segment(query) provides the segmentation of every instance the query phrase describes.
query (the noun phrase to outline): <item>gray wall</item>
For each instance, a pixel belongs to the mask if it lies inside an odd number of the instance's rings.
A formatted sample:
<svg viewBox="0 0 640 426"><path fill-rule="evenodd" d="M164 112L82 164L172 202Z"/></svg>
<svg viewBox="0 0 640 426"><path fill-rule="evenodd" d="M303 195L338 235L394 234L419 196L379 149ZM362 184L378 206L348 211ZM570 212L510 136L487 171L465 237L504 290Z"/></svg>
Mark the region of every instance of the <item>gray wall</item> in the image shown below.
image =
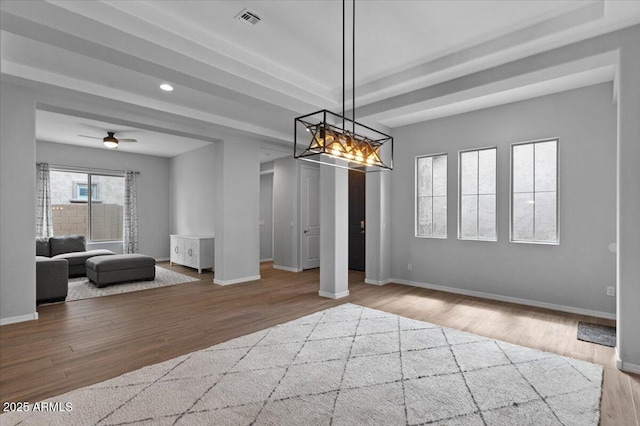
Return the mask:
<svg viewBox="0 0 640 426"><path fill-rule="evenodd" d="M116 151L83 147L39 141L36 144L36 161L57 165L118 170L133 170L141 172L137 177L139 252L160 259L167 259L169 255L169 210L170 202L169 189L170 185L169 158L127 153ZM106 246L102 243L99 248L121 249L121 244Z"/></svg>
<svg viewBox="0 0 640 426"><path fill-rule="evenodd" d="M180 234L215 235L215 204L216 194L214 182L215 176L214 170L215 144L201 148L172 158L170 162L171 178L171 234Z"/></svg>
<svg viewBox="0 0 640 426"><path fill-rule="evenodd" d="M273 173L269 173L260 175L260 260L268 260L273 259Z"/></svg>
<svg viewBox="0 0 640 426"><path fill-rule="evenodd" d="M604 295L606 286L616 286L616 257L607 247L616 240L616 106L612 102L612 83L607 83L502 106L403 127L394 130L396 148L391 190L392 243L391 258L392 277L407 281L444 286L608 313L615 313L615 298ZM509 156L511 143L548 137L559 137L559 158L560 246L509 243ZM457 178L459 150L489 146L498 146L498 242L462 241L457 239ZM448 240L414 238L414 176L416 155L448 152ZM413 264L413 271L407 271L407 263Z"/></svg>
<svg viewBox="0 0 640 426"><path fill-rule="evenodd" d="M35 205L36 189L35 166L35 96L28 90L2 82L0 102L0 266L0 319L2 323L23 320L34 319L36 314L35 265Z"/></svg>

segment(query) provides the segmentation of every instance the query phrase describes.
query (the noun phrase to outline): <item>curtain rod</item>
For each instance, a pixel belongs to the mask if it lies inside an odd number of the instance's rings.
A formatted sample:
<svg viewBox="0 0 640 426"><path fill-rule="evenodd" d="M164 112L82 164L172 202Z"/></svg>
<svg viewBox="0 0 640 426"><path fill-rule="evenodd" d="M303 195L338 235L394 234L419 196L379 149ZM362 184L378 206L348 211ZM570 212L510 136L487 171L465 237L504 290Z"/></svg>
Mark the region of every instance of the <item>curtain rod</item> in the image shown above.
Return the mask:
<svg viewBox="0 0 640 426"><path fill-rule="evenodd" d="M123 174L127 171L123 170L117 170L107 169L88 167L82 167L61 165L49 164L50 168L52 168L63 171L78 172L87 172L91 173L93 172L100 173ZM137 171L132 172L137 175L141 172Z"/></svg>

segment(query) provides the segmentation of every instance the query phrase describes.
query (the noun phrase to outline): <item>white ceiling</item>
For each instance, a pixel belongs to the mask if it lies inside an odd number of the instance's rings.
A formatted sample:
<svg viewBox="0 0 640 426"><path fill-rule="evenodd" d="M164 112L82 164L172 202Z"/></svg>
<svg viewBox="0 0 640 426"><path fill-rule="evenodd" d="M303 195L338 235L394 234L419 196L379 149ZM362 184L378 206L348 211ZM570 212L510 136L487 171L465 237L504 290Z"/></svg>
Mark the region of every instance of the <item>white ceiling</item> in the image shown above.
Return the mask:
<svg viewBox="0 0 640 426"><path fill-rule="evenodd" d="M107 136L107 132L114 132L116 138L126 138L137 139L136 143L119 143L118 151L167 157L171 157L209 145L212 142L199 140L117 124L40 110L36 111L36 140L73 145L99 149L112 150L104 145L101 139ZM79 135L91 136L100 139L91 139Z"/></svg>
<svg viewBox="0 0 640 426"><path fill-rule="evenodd" d="M293 117L320 109L342 110L341 2L332 0L264 1L23 1L3 0L1 28L2 80L24 82L92 101L96 105L125 106L133 111L125 127L101 113L101 120L73 117L73 111L58 112L44 111L38 114L38 139L62 143L83 144L75 135L86 133L83 126L93 126L98 134L107 129L134 133L140 142L126 150L173 157L235 132L266 140L271 150L274 143L291 146ZM640 22L640 1L485 0L429 1L357 1L356 20L356 109L359 119L389 128L611 80L616 71L600 58L512 78L474 90L417 101L406 95L435 85ZM167 130L136 125L136 117L147 117L161 113ZM208 129L172 133L173 119L200 123ZM252 27L233 18L245 7L259 15L262 21ZM347 2L347 45L351 44L350 34L351 2ZM170 82L176 90L168 94L157 89L161 82ZM347 57L347 86L350 90L350 61Z"/></svg>
<svg viewBox="0 0 640 426"><path fill-rule="evenodd" d="M121 152L168 157L172 157L207 146L213 142L196 139L119 124L110 123L102 121L41 110L36 111L36 139L40 141L59 143L98 149L113 150L104 146L101 139L107 136L107 132L114 132L116 138L127 138L134 139L138 142L133 143L121 142L116 149ZM292 151L270 146L266 147L262 146L260 150L260 163L266 162L292 155ZM97 139L88 138L83 136L90 136Z"/></svg>

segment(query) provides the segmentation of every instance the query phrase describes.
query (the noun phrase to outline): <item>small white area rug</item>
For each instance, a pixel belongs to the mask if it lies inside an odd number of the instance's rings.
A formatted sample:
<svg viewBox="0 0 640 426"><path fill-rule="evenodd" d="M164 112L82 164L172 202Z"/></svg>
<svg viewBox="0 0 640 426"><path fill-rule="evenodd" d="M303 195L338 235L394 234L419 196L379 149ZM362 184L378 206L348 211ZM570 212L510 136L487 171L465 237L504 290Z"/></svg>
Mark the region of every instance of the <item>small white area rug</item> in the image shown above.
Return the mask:
<svg viewBox="0 0 640 426"><path fill-rule="evenodd" d="M103 288L99 288L86 277L73 278L69 280L68 287L68 294L65 301L70 301L124 293L149 289L190 282L199 280L155 265L155 279L151 281L130 282L111 285Z"/></svg>
<svg viewBox="0 0 640 426"><path fill-rule="evenodd" d="M13 425L22 421L30 425L120 425L124 424L185 425L330 425L422 425L598 425L602 372L601 366L507 343L351 304L345 304L129 373L101 383L70 392L50 400L49 407L59 407L58 412L13 412L0 416L2 425Z"/></svg>

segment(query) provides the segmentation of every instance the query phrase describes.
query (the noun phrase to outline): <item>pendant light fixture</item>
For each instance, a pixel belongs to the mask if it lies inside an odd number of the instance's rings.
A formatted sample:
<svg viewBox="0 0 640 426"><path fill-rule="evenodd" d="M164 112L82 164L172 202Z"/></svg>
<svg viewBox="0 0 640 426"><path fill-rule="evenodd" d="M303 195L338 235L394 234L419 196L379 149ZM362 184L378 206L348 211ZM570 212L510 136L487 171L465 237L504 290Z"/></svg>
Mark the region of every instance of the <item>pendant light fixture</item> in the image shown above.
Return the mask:
<svg viewBox="0 0 640 426"><path fill-rule="evenodd" d="M364 172L369 172L393 169L393 137L355 121L355 0L353 0L353 17L352 28L353 34L352 59L352 76L353 80L352 99L352 119L347 118L345 112L345 99L346 95L345 84L345 0L343 0L342 21L343 33L343 82L343 105L342 116L325 109L309 114L295 118L294 131L294 158ZM299 148L298 141L305 141Z"/></svg>

